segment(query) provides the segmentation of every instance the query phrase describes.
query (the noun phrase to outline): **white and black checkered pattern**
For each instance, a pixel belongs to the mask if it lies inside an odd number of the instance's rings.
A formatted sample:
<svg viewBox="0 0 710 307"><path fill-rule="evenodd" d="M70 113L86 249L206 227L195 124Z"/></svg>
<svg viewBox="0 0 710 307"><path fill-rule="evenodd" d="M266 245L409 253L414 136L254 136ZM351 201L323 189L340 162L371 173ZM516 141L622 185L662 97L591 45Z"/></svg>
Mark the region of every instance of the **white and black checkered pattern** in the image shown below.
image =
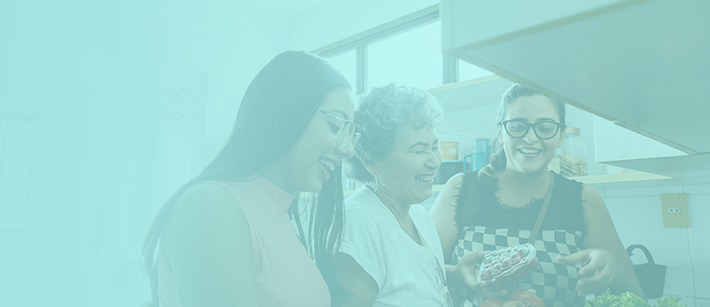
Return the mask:
<svg viewBox="0 0 710 307"><path fill-rule="evenodd" d="M546 306L551 307L584 306L584 297L578 297L575 290L578 277L577 273L582 265L571 266L555 263L554 259L560 255L569 255L581 250L583 242L581 231L552 230L541 230L534 245L537 250L536 255L540 268L518 284L518 289L527 290L532 288L536 290L537 296L543 299ZM452 256L455 264L466 254L473 251L487 251L505 248L512 245L527 243L531 230L522 230L502 228L498 229L484 226L476 226L472 228L466 227L461 231ZM476 307L484 300L475 291L460 291L455 300L457 307Z"/></svg>

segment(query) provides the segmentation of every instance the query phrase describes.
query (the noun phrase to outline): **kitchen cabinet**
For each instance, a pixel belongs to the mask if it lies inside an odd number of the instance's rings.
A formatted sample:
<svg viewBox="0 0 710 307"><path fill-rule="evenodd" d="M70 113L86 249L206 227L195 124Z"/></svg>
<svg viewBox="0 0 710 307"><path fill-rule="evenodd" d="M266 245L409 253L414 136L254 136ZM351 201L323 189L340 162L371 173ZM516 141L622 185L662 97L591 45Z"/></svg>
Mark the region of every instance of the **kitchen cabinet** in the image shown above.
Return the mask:
<svg viewBox="0 0 710 307"><path fill-rule="evenodd" d="M593 116L596 161L601 163L648 158L654 158L678 156L683 156L688 154L675 148L649 138L647 138L634 132L619 126L613 122L609 121L597 116Z"/></svg>
<svg viewBox="0 0 710 307"><path fill-rule="evenodd" d="M594 146L596 162L630 169L643 170L647 172L674 177L700 177L707 176L710 169L710 154L706 153L690 155L682 151L624 128L614 122L606 120L597 116L593 116L594 132Z"/></svg>
<svg viewBox="0 0 710 307"><path fill-rule="evenodd" d="M655 143L642 141L635 137L621 140L629 145L641 142L659 152L648 155L636 153L619 158L601 156L601 162L674 176L710 176L710 142L706 136L710 135L710 125L705 124L710 113L710 89L707 85L710 62L706 59L710 51L710 37L706 33L710 26L706 13L710 10L710 2L702 1L641 0L580 2L552 1L528 3L524 1L486 2L459 0L442 0L440 8L442 23L442 47L445 54L459 58L584 110L629 131L665 145L663 149Z"/></svg>

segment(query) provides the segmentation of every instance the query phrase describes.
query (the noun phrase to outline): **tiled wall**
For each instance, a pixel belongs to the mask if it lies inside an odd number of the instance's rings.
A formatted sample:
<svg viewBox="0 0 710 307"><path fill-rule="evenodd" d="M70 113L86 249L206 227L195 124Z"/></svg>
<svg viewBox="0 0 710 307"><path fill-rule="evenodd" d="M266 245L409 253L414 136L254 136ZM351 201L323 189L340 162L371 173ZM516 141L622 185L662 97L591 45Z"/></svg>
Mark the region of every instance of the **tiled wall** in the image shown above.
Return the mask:
<svg viewBox="0 0 710 307"><path fill-rule="evenodd" d="M460 143L459 148L459 159L463 159L463 156L471 153L475 140L481 138L488 138L491 142L497 137L494 123L498 106L496 104L484 105L452 112L446 112L446 104L444 103L445 114L443 123L437 129L438 136L440 141L457 141Z"/></svg>
<svg viewBox="0 0 710 307"><path fill-rule="evenodd" d="M667 271L664 294L682 297L681 303L691 306L710 306L710 246L708 238L710 234L710 223L706 222L710 214L710 184L666 184L660 182L641 187L598 187L597 189L604 198L624 247L634 244L641 244L647 247L653 256L656 263L666 265ZM690 216L690 228L663 228L660 195L668 193L687 193L688 209ZM639 264L646 263L646 259L641 252L636 252L632 258L633 262Z"/></svg>

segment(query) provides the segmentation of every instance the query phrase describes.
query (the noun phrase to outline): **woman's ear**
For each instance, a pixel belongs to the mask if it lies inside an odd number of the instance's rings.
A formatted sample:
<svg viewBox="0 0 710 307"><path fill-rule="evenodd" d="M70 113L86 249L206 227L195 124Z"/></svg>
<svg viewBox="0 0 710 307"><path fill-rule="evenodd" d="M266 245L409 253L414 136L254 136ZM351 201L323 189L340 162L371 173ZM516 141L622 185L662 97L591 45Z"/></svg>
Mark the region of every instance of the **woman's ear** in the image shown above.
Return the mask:
<svg viewBox="0 0 710 307"><path fill-rule="evenodd" d="M560 130L560 139L559 137L557 148L560 148L562 146L564 139L564 130L563 128L561 132Z"/></svg>
<svg viewBox="0 0 710 307"><path fill-rule="evenodd" d="M497 123L496 125L497 131L497 135L499 143L502 145L502 129L503 129L501 125Z"/></svg>

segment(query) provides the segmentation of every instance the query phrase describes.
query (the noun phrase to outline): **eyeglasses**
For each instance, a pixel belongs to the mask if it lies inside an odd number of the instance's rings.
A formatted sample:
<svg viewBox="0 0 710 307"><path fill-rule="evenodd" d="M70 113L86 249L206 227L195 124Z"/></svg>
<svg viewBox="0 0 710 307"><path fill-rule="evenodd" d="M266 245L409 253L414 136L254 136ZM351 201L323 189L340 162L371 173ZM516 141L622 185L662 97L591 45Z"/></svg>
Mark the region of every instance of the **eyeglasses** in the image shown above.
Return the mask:
<svg viewBox="0 0 710 307"><path fill-rule="evenodd" d="M336 149L340 151L344 150L348 145L352 144L356 146L361 134L355 132L355 126L353 121L344 119L336 115L323 110L318 110L319 112L328 116L344 122L344 124L339 131L337 136Z"/></svg>
<svg viewBox="0 0 710 307"><path fill-rule="evenodd" d="M509 136L516 138L522 138L526 136L532 126L535 135L541 140L548 140L552 138L557 134L560 129L561 125L560 123L550 121L546 122L540 122L532 124L525 122L517 120L509 120L500 122L504 127Z"/></svg>

